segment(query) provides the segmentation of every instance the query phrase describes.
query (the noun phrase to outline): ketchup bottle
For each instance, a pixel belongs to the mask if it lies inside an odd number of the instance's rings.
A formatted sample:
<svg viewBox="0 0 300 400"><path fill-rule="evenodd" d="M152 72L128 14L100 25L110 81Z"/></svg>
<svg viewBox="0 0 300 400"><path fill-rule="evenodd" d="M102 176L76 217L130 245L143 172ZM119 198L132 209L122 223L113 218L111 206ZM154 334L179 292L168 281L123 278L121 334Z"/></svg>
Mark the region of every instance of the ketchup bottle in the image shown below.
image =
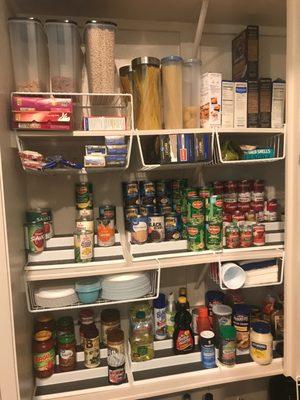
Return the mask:
<svg viewBox="0 0 300 400"><path fill-rule="evenodd" d="M208 308L205 306L200 306L198 310L198 322L197 320L198 331L199 335L200 335L202 331L209 330L211 330L212 329L208 315Z"/></svg>
<svg viewBox="0 0 300 400"><path fill-rule="evenodd" d="M175 354L184 354L192 352L194 348L194 335L191 326L192 319L191 315L187 309L186 297L182 296L178 298L178 310L175 316L175 325L173 337L173 345Z"/></svg>

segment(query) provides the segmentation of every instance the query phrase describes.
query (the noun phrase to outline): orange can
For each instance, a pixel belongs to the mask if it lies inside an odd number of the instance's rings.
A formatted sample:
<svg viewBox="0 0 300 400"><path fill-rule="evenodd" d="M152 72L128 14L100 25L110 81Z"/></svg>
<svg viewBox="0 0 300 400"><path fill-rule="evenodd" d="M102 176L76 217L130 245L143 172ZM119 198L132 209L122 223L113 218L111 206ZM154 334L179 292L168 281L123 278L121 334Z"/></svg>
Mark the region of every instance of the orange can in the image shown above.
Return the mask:
<svg viewBox="0 0 300 400"><path fill-rule="evenodd" d="M99 218L97 221L97 240L98 246L103 247L113 246L115 243L115 226L114 219L104 218Z"/></svg>

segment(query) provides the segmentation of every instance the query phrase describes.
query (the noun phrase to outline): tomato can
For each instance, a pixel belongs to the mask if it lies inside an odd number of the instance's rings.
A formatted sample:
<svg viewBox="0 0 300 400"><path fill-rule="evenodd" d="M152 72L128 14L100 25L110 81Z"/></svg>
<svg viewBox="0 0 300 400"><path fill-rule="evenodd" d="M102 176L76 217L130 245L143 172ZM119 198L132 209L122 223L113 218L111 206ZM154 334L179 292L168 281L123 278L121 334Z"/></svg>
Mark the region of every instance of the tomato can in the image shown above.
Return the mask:
<svg viewBox="0 0 300 400"><path fill-rule="evenodd" d="M265 193L265 184L263 180L255 180L253 183L253 188L251 196L253 202L262 202L264 201Z"/></svg>
<svg viewBox="0 0 300 400"><path fill-rule="evenodd" d="M223 195L224 191L224 183L221 181L214 181L213 184L213 191L214 193L212 194L219 195Z"/></svg>
<svg viewBox="0 0 300 400"><path fill-rule="evenodd" d="M181 238L181 229L180 216L176 213L171 213L167 215L165 215L165 233L166 239L167 241L174 240L180 240Z"/></svg>
<svg viewBox="0 0 300 400"><path fill-rule="evenodd" d="M165 229L164 216L161 214L155 213L157 214L152 215L148 217L148 240L151 242L160 242L164 240L165 238Z"/></svg>
<svg viewBox="0 0 300 400"><path fill-rule="evenodd" d="M245 214L240 211L239 212L238 210L234 212L232 216L232 222L239 223L237 222L245 221Z"/></svg>
<svg viewBox="0 0 300 400"><path fill-rule="evenodd" d="M105 218L106 217L102 217L97 220L97 242L98 246L102 247L106 247L113 246L115 243L115 224L113 219Z"/></svg>
<svg viewBox="0 0 300 400"><path fill-rule="evenodd" d="M139 205L139 185L137 181L132 181L134 182L123 182L123 194L125 205L126 206L130 206Z"/></svg>
<svg viewBox="0 0 300 400"><path fill-rule="evenodd" d="M52 216L52 211L49 209L44 209L38 208L36 209L32 209L27 211L26 214L26 222L29 223L39 222L43 222L44 226L45 241L53 237L54 236L54 232Z"/></svg>
<svg viewBox="0 0 300 400"><path fill-rule="evenodd" d="M205 249L205 228L204 224L199 224L195 225L191 223L188 223L186 227L187 233L187 242L188 250L191 251L201 251Z"/></svg>
<svg viewBox="0 0 300 400"><path fill-rule="evenodd" d="M205 208L206 220L211 220L217 217L221 218L222 220L223 207L223 203L222 196L218 195L213 195L205 199Z"/></svg>
<svg viewBox="0 0 300 400"><path fill-rule="evenodd" d="M169 197L171 196L172 190L172 181L170 180L159 180L157 181L156 182L156 195L158 196L162 196L166 195Z"/></svg>
<svg viewBox="0 0 300 400"><path fill-rule="evenodd" d="M239 227L240 231L240 247L244 248L251 247L253 244L253 229L251 225L244 224Z"/></svg>
<svg viewBox="0 0 300 400"><path fill-rule="evenodd" d="M130 224L131 239L131 243L136 244L142 244L147 242L148 238L148 218L140 215L136 217L131 219Z"/></svg>
<svg viewBox="0 0 300 400"><path fill-rule="evenodd" d="M239 229L236 224L232 224L228 226L227 226L225 231L226 243L226 248L230 248L231 249L240 247L240 234Z"/></svg>
<svg viewBox="0 0 300 400"><path fill-rule="evenodd" d="M93 186L91 183L85 182L81 182L76 184L75 188L76 202L76 208L80 210L85 209L92 209L93 207L93 201L92 197L93 193Z"/></svg>
<svg viewBox="0 0 300 400"><path fill-rule="evenodd" d="M266 242L265 241L265 226L262 224L257 224L253 226L253 245L256 246L264 246Z"/></svg>
<svg viewBox="0 0 300 400"><path fill-rule="evenodd" d="M94 232L94 221L91 219L84 217L80 218L79 217L76 221L76 229L83 229Z"/></svg>
<svg viewBox="0 0 300 400"><path fill-rule="evenodd" d="M199 192L195 195L197 195L201 198L208 198L213 195L213 188L210 186L201 186L198 191Z"/></svg>
<svg viewBox="0 0 300 400"><path fill-rule="evenodd" d="M245 214L245 213L249 211L251 207L250 206L250 202L246 202L242 203L244 202L240 203L239 201L238 206L238 211L239 211Z"/></svg>
<svg viewBox="0 0 300 400"><path fill-rule="evenodd" d="M206 222L205 239L206 237L206 246L208 250L221 250L223 246L223 231L222 222L220 222L218 218L216 218Z"/></svg>
<svg viewBox="0 0 300 400"><path fill-rule="evenodd" d="M140 187L140 192L141 196L148 197L154 197L156 196L156 192L155 183L156 182L148 180L146 181L141 181L139 185Z"/></svg>
<svg viewBox="0 0 300 400"><path fill-rule="evenodd" d="M238 202L241 203L250 203L251 199L251 185L249 180L243 180L238 182Z"/></svg>
<svg viewBox="0 0 300 400"><path fill-rule="evenodd" d="M205 199L203 199L199 197L193 197L188 199L188 217L189 221L195 224L200 223L204 223L205 217Z"/></svg>
<svg viewBox="0 0 300 400"><path fill-rule="evenodd" d="M25 246L29 253L41 253L45 248L45 242L44 225L43 221L39 221L41 222L29 222L25 224Z"/></svg>
<svg viewBox="0 0 300 400"><path fill-rule="evenodd" d="M99 206L99 217L107 218L112 219L116 222L116 207L112 205L102 205L104 206Z"/></svg>
<svg viewBox="0 0 300 400"><path fill-rule="evenodd" d="M223 208L224 206L224 211L227 213L232 214L236 211L238 210L238 203L236 202L225 202L225 201L224 199Z"/></svg>
<svg viewBox="0 0 300 400"><path fill-rule="evenodd" d="M79 263L83 263L90 262L93 260L94 250L94 234L92 231L88 231L84 229L77 229L74 233L74 246L75 258L75 262Z"/></svg>

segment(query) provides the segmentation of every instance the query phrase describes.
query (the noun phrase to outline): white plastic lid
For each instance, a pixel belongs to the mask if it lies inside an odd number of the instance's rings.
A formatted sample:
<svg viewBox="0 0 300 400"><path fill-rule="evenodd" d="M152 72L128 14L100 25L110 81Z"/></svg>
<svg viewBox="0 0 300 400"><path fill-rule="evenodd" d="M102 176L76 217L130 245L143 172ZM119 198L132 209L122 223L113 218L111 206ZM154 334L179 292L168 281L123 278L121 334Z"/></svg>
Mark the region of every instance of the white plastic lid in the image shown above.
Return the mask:
<svg viewBox="0 0 300 400"><path fill-rule="evenodd" d="M76 293L75 292L74 286L58 286L54 287L46 287L38 289L35 292L35 296L38 296L39 298L48 299L64 298L65 297L72 296Z"/></svg>

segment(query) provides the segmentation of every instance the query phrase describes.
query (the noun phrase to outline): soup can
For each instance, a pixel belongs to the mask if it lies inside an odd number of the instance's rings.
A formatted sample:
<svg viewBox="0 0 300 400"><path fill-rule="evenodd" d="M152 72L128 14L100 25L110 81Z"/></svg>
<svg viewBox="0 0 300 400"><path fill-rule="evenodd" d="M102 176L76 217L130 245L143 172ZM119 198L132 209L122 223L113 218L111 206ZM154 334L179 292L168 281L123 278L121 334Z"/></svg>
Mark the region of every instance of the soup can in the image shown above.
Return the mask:
<svg viewBox="0 0 300 400"><path fill-rule="evenodd" d="M92 231L88 231L84 229L77 229L74 233L74 246L75 258L75 262L79 263L83 263L90 262L93 260L94 252L94 234Z"/></svg>
<svg viewBox="0 0 300 400"><path fill-rule="evenodd" d="M239 229L236 224L232 224L228 226L227 226L225 230L226 246L226 248L234 249L235 248L239 248L240 246L240 236Z"/></svg>
<svg viewBox="0 0 300 400"><path fill-rule="evenodd" d="M44 224L41 220L40 222L30 222L25 224L25 246L29 253L40 253L44 250L45 246Z"/></svg>
<svg viewBox="0 0 300 400"><path fill-rule="evenodd" d="M261 224L257 224L253 226L253 245L256 246L263 246L266 244L265 237L265 225Z"/></svg>
<svg viewBox="0 0 300 400"><path fill-rule="evenodd" d="M151 242L160 242L164 240L165 238L165 231L164 216L160 214L157 213L148 217L148 240Z"/></svg>
<svg viewBox="0 0 300 400"><path fill-rule="evenodd" d="M141 181L140 184L140 192L141 196L146 197L155 197L156 195L156 191L155 182L153 181Z"/></svg>
<svg viewBox="0 0 300 400"><path fill-rule="evenodd" d="M148 218L140 215L136 217L131 219L130 224L131 239L131 243L136 244L142 244L147 242L148 238Z"/></svg>
<svg viewBox="0 0 300 400"><path fill-rule="evenodd" d="M115 226L114 221L113 219L105 218L99 218L97 221L97 240L98 246L102 247L106 247L113 246L115 243Z"/></svg>
<svg viewBox="0 0 300 400"><path fill-rule="evenodd" d="M130 206L139 205L139 186L138 182L134 181L135 182L123 182L123 193L124 201L126 206Z"/></svg>
<svg viewBox="0 0 300 400"><path fill-rule="evenodd" d="M251 225L244 224L246 225L242 225L239 227L240 231L240 247L244 248L251 247L253 244L253 229Z"/></svg>
<svg viewBox="0 0 300 400"><path fill-rule="evenodd" d="M110 219L113 219L115 223L116 221L116 207L112 205L102 205L104 206L99 206L99 215L100 219L102 217Z"/></svg>
<svg viewBox="0 0 300 400"><path fill-rule="evenodd" d="M140 208L140 213L142 216L149 217L151 215L155 214L156 212L156 207L153 205L141 205Z"/></svg>

